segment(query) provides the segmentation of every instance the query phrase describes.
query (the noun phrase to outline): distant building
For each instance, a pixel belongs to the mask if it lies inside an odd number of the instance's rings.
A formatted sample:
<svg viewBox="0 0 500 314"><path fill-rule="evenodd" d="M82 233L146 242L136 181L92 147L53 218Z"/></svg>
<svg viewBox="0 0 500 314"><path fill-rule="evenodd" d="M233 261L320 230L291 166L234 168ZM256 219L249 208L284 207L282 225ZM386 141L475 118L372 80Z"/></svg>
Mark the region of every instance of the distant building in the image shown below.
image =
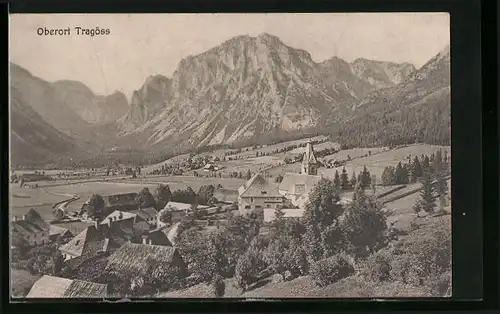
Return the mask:
<svg viewBox="0 0 500 314"><path fill-rule="evenodd" d="M66 278L45 275L35 282L26 297L29 298L104 298L108 296L108 286L105 284L101 284L85 281L68 279Z"/></svg>
<svg viewBox="0 0 500 314"><path fill-rule="evenodd" d="M275 208L283 204L283 197L279 192L277 187L269 183L259 172L238 189L238 208L240 213L245 214L255 210L259 211L263 211L264 208Z"/></svg>
<svg viewBox="0 0 500 314"><path fill-rule="evenodd" d="M135 214L140 218L145 221L151 226L155 229L158 225L158 212L155 208L151 207L147 208L145 208L133 211L131 213Z"/></svg>
<svg viewBox="0 0 500 314"><path fill-rule="evenodd" d="M50 242L50 225L42 219L38 212L32 209L20 218L16 216L12 216L12 234L13 244L20 241L24 241L28 246L33 246L45 244Z"/></svg>
<svg viewBox="0 0 500 314"><path fill-rule="evenodd" d="M316 175L319 164L315 155L313 145L308 141L303 155L301 167L301 173L285 173L282 181L279 186L279 193L289 200L290 200L293 205L303 209L308 201L309 197L309 194L316 184L321 180L321 176Z"/></svg>
<svg viewBox="0 0 500 314"><path fill-rule="evenodd" d="M214 193L214 197L217 201L219 203L228 205L233 204L238 202L238 191L222 189L217 189Z"/></svg>
<svg viewBox="0 0 500 314"><path fill-rule="evenodd" d="M293 208L284 208L282 210L284 214L284 218L296 218L298 219L302 217L304 213L304 209L300 208L297 209ZM275 209L265 209L264 212L264 222L270 222L274 220L275 218Z"/></svg>
<svg viewBox="0 0 500 314"><path fill-rule="evenodd" d="M62 222L58 222L50 225L52 226L61 227L59 228L67 229L73 236L79 234L89 226L93 225L93 223L91 222L85 222L78 220L73 220L75 221Z"/></svg>
<svg viewBox="0 0 500 314"><path fill-rule="evenodd" d="M177 266L184 272L186 271L186 266L184 261L179 252L176 248L169 246L163 246L127 243L110 256L108 258L108 263L106 267L106 271L112 271L122 273L131 273L141 275L146 274L151 268L158 264Z"/></svg>
<svg viewBox="0 0 500 314"><path fill-rule="evenodd" d="M163 211L167 211L171 212L172 216L172 221L178 221L185 217L188 213L192 211L193 205L188 203L174 202L168 202L165 206L163 210L159 211L156 216L157 227L162 228L166 226L166 224L160 221L160 217ZM201 209L208 209L210 206L200 205L196 205L196 209L200 210Z"/></svg>

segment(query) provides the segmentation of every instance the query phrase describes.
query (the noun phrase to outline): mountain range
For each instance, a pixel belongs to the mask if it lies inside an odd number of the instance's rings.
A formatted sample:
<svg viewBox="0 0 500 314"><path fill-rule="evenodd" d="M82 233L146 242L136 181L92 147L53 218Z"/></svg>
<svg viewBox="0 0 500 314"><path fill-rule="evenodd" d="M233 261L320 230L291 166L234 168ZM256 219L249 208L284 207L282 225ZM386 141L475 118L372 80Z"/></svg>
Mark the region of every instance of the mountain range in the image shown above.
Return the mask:
<svg viewBox="0 0 500 314"><path fill-rule="evenodd" d="M156 153L165 153L166 148L192 148L249 141L257 142L284 134L292 134L313 130L317 132L341 130L347 121L353 122L375 113L400 111L402 107L412 108L434 102L449 103L449 46L417 71L412 64L357 59L350 63L336 57L318 63L314 62L307 51L287 46L277 37L265 33L255 37L245 36L235 37L203 53L182 59L171 78L162 75L150 76L138 90L134 91L129 105L124 94L119 91L107 96L96 95L82 83L74 81L48 82L34 76L24 69L11 63L11 93L17 96L11 100L11 111L12 127L18 125L12 136L12 154L26 156L19 143L28 143L45 158L44 162L52 156L68 152L101 152L112 147L123 147ZM31 122L34 128L31 133L18 126L27 124L23 121ZM33 132L51 145L40 143L31 134ZM35 154L21 160L42 161ZM54 152L47 155L46 148Z"/></svg>

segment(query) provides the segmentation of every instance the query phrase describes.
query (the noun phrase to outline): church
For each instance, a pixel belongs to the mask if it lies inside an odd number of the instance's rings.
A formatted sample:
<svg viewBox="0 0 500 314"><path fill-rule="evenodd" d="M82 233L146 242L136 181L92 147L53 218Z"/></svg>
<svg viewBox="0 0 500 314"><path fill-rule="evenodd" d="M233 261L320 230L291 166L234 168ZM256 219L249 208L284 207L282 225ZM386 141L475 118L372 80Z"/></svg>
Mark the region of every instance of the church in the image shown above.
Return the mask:
<svg viewBox="0 0 500 314"><path fill-rule="evenodd" d="M279 193L287 199L289 199L293 205L299 207L300 209L304 209L309 197L309 193L322 178L318 173L319 163L314 153L314 149L312 143L308 142L303 156L300 173L285 173L282 181L279 186Z"/></svg>

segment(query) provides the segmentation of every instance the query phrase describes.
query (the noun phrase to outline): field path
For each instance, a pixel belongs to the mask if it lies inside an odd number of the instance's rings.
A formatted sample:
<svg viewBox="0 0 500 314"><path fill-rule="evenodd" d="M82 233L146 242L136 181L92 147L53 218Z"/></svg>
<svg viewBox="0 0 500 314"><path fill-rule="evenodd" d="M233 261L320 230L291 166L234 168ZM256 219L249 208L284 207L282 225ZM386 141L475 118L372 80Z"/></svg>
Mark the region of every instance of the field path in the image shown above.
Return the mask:
<svg viewBox="0 0 500 314"><path fill-rule="evenodd" d="M42 188L43 191L49 194L55 195L58 196L65 196L70 197L70 198L54 204L53 208L57 208L56 207L64 211L66 211L66 206L70 203L79 199L81 198L76 194L62 193L53 192L49 191L44 188Z"/></svg>

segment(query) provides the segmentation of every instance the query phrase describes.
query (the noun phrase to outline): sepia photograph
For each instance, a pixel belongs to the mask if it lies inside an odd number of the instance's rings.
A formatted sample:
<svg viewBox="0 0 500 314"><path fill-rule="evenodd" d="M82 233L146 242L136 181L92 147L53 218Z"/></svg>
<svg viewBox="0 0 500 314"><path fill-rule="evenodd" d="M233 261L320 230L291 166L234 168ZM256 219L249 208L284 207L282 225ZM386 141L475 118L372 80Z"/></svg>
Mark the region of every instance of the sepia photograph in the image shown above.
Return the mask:
<svg viewBox="0 0 500 314"><path fill-rule="evenodd" d="M9 155L10 295L15 301L40 298L147 299L224 298L450 298L452 294L450 20L449 13L390 13L379 13L13 14L9 16Z"/></svg>

